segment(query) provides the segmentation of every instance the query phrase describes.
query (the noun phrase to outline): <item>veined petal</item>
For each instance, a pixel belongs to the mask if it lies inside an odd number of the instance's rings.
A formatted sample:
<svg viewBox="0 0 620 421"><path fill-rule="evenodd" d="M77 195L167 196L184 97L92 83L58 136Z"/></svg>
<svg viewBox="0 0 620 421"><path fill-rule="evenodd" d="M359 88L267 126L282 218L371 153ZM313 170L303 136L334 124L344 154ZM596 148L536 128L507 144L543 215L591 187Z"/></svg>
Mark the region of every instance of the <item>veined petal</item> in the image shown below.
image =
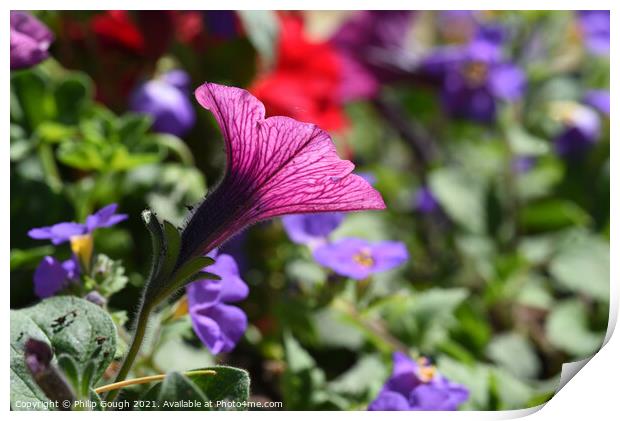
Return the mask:
<svg viewBox="0 0 620 421"><path fill-rule="evenodd" d="M351 173L354 167L353 163L338 158L334 144L328 134L313 124L303 123L287 117L272 117L265 119L265 112L263 104L244 89L206 83L196 90L196 97L201 105L212 112L222 130L227 150L227 171L221 184L198 208L189 221L184 231L181 256L185 258L202 254L217 246L244 227L255 222L287 214L384 209L385 205L379 193L364 179Z"/></svg>

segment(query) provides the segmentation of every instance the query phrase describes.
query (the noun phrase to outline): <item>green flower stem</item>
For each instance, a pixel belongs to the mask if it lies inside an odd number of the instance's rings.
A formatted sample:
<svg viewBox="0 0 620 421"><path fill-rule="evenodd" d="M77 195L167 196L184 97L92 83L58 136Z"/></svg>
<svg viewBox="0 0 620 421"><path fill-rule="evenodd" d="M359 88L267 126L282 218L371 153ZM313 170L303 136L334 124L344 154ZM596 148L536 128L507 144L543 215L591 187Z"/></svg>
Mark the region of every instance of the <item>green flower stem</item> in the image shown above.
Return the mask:
<svg viewBox="0 0 620 421"><path fill-rule="evenodd" d="M146 331L150 314L153 309L153 305L143 304L140 311L131 345L114 382L115 383L121 382L125 380L137 356L145 336ZM106 396L106 400L110 401L115 399L121 389L110 390Z"/></svg>

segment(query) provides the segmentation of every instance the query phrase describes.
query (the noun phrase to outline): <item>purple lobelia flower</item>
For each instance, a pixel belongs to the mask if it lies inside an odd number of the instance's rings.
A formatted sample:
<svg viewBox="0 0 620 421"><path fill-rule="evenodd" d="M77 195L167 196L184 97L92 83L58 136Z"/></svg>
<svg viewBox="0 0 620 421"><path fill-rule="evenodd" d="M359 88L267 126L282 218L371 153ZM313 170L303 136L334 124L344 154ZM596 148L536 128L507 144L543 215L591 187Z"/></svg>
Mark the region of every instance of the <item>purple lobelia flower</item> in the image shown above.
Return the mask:
<svg viewBox="0 0 620 421"><path fill-rule="evenodd" d="M403 243L391 241L384 241L376 243L370 243L364 240L356 238L347 238L317 247L313 253L314 259L319 263L331 269L338 274L358 280L362 280L375 273L386 271L390 270L404 263L409 257L406 247Z"/></svg>
<svg viewBox="0 0 620 421"><path fill-rule="evenodd" d="M375 209L384 209L385 205L379 193L362 178L351 173L355 166L349 161L339 159L334 145L328 134L313 124L302 123L290 118L281 116L266 118L263 104L248 92L242 89L206 83L196 90L196 97L201 105L212 112L223 133L227 154L227 168L221 184L194 210L183 231L178 266L192 257L201 256L218 246L245 227L260 221L289 214L353 211Z"/></svg>
<svg viewBox="0 0 620 421"><path fill-rule="evenodd" d="M116 213L117 204L111 204L86 217L86 223L64 222L50 226L31 229L28 234L32 239L49 240L55 245L70 241L73 254L72 258L61 263L51 256L47 256L41 261L34 274L34 280L35 294L40 298L45 298L53 295L67 286L70 281L77 281L80 274L80 263L83 268L88 268L91 260L93 248L92 232L96 229L110 227L126 219L128 215Z"/></svg>
<svg viewBox="0 0 620 421"><path fill-rule="evenodd" d="M216 257L214 252L209 255L215 258L216 262L208 267L208 271L221 277L221 281L207 280L194 282L187 286L189 311L194 331L201 341L215 354L231 351L245 332L247 325L247 317L241 309L228 303L240 301L246 298L249 292L248 287L239 275L237 264L230 255L222 254Z"/></svg>
<svg viewBox="0 0 620 421"><path fill-rule="evenodd" d="M609 116L610 112L610 94L608 90L590 90L585 93L583 100L584 103L596 109L600 112L608 116Z"/></svg>
<svg viewBox="0 0 620 421"><path fill-rule="evenodd" d="M285 230L291 241L300 244L306 244L313 246L320 244L326 241L328 235L339 226L344 218L345 214L334 212L332 213L303 214L283 216L282 220Z"/></svg>
<svg viewBox="0 0 620 421"><path fill-rule="evenodd" d="M374 411L398 411L417 410L430 411L435 410L454 411L469 398L469 390L462 385L451 382L438 373L433 365L424 357L415 362L403 353L397 352L393 354L393 372L374 401L370 404L368 409Z"/></svg>
<svg viewBox="0 0 620 421"><path fill-rule="evenodd" d="M42 23L30 14L25 12L15 11L10 11L10 69L22 69L31 67L39 63L48 57L48 49L54 38L52 32Z"/></svg>
<svg viewBox="0 0 620 421"><path fill-rule="evenodd" d="M150 115L153 119L153 130L162 133L167 133L183 137L195 124L195 113L192 105L188 98L190 82L189 74L181 70L173 70L156 79L147 82L137 87L130 97L130 110Z"/></svg>
<svg viewBox="0 0 620 421"><path fill-rule="evenodd" d="M426 214L430 214L436 212L439 208L439 204L437 200L430 189L429 187L423 186L416 192L415 199L415 209L421 213Z"/></svg>
<svg viewBox="0 0 620 421"><path fill-rule="evenodd" d="M50 226L31 229L28 234L31 238L41 240L50 240L52 244L57 245L69 241L73 238L92 233L95 229L110 227L128 218L126 214L116 214L117 204L111 204L88 216L84 224L73 222L63 222Z"/></svg>
<svg viewBox="0 0 620 421"><path fill-rule="evenodd" d="M461 46L450 46L437 49L424 60L421 66L422 73L440 83L442 88L442 103L445 110L451 115L483 123L491 123L495 121L498 99L512 102L518 100L523 95L526 85L526 77L522 70L510 62L503 59L502 44L505 34L500 26L487 26L478 28L478 33L468 44Z"/></svg>
<svg viewBox="0 0 620 421"><path fill-rule="evenodd" d="M600 119L594 110L588 107L577 103L570 102L555 104L554 111L556 117L562 124L562 128L554 140L554 145L557 153L561 156L568 158L579 158L586 152L599 140L600 134Z"/></svg>
<svg viewBox="0 0 620 421"><path fill-rule="evenodd" d="M74 257L63 262L61 262L50 256L45 256L36 269L34 275L34 289L36 296L42 299L52 296L66 287L70 282L74 282L79 278L80 270L79 265Z"/></svg>
<svg viewBox="0 0 620 421"><path fill-rule="evenodd" d="M596 55L605 55L609 53L610 47L610 14L609 10L589 10L587 11L579 11L578 14L580 27L583 34L586 47L592 53Z"/></svg>
<svg viewBox="0 0 620 421"><path fill-rule="evenodd" d="M414 11L359 11L354 13L336 32L330 40L342 54L345 77L343 83L342 93L345 100L353 100L361 98L371 98L375 96L381 83L389 82L398 77L402 72L403 68L411 68L414 60L413 55L404 47L407 35L412 26Z"/></svg>

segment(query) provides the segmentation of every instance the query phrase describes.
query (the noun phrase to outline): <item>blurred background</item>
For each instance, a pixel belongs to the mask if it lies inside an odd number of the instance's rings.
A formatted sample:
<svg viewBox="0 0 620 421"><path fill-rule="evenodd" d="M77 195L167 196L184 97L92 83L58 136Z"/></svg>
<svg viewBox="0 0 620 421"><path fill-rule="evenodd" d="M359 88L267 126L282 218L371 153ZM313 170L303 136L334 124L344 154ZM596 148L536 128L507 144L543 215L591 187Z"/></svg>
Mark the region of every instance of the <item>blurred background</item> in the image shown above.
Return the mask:
<svg viewBox="0 0 620 421"><path fill-rule="evenodd" d="M108 203L116 203L129 220L95 234L95 248L118 263L112 277L123 285L109 294L108 307L122 329L134 313L150 258L150 244L139 215L147 207L178 225L223 173L225 158L221 134L210 113L198 107L192 91L206 81L247 88L265 104L268 115L286 115L318 125L331 133L341 157L356 163L356 173L366 176L385 199L387 211L348 214L327 237L331 242L348 237L404 242L409 257L398 267L358 282L339 275L313 258L313 246L293 240L279 219L251 227L224 246L223 251L234 256L251 295L238 304L247 314L250 326L233 352L213 357L194 335L187 317L160 324L136 370L145 374L193 368L217 362L244 368L251 373L253 399L283 401L285 409L364 409L391 372L391 352L401 350L428 356L445 376L471 390L463 409L511 409L537 405L553 396L562 364L593 354L600 346L607 325L609 288L609 12L392 11L388 12L152 11L63 12L43 11L34 13L54 34L47 59L35 67L11 73L11 307L21 308L36 302L32 274L43 256L69 257L68 247L45 245L28 237L27 230L64 221L79 221Z"/></svg>

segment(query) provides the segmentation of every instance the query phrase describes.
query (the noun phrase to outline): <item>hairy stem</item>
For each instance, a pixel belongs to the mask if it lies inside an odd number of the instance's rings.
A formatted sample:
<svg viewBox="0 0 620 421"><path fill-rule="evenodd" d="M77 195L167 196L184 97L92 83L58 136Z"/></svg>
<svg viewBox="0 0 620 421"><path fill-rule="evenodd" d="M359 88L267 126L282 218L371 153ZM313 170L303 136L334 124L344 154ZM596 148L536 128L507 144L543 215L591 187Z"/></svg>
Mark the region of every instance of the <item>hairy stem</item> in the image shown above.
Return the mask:
<svg viewBox="0 0 620 421"><path fill-rule="evenodd" d="M152 305L143 304L140 311L131 345L120 369L117 375L114 383L118 383L125 380L138 354L146 333L149 316L153 308ZM113 389L106 396L106 400L111 401L118 395L120 389Z"/></svg>

